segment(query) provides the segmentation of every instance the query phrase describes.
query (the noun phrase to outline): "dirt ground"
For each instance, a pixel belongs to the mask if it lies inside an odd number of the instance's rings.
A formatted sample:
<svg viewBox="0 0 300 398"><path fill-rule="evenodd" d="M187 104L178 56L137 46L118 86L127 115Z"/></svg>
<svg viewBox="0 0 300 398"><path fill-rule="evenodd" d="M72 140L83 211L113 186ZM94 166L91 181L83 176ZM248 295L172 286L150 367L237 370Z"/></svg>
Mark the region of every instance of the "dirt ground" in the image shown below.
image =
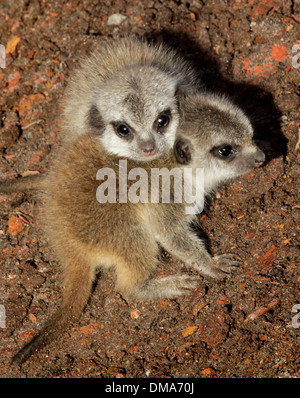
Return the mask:
<svg viewBox="0 0 300 398"><path fill-rule="evenodd" d="M299 148L300 18L300 3L292 0L176 1L145 0L62 1L22 0L18 1L0 1L0 43L6 47L6 67L0 70L0 163L0 179L12 178L45 172L51 165L61 138L60 133L59 101L63 95L68 76L80 57L95 47L99 41L133 32L158 41L166 41L194 63L208 88L232 95L251 116L259 143L267 155L266 165L220 189L216 199L200 217L214 253L235 252L243 259L242 268L221 283L201 278L198 289L190 295L182 298L139 304L127 301L114 290L114 273L99 274L91 299L82 316L62 337L19 368L11 368L10 361L13 354L39 330L61 299L57 268L46 242L39 232L38 203L34 195L17 194L0 196L0 248L1 252L0 303L6 309L6 324L0 330L0 377L28 377L65 378L96 377L142 378L146 377L243 378L299 378L299 330L293 307L300 302L299 246L298 233L299 209L297 182L299 174ZM183 267L165 253L165 273L176 273ZM107 25L108 17L117 12L127 17L120 25Z"/></svg>

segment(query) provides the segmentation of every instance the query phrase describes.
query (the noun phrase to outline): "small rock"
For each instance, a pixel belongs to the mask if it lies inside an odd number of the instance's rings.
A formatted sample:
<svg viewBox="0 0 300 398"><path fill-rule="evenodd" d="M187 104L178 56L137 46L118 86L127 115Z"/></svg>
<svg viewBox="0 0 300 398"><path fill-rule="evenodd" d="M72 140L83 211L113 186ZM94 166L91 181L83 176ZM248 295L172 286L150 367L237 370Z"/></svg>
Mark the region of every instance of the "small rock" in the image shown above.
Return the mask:
<svg viewBox="0 0 300 398"><path fill-rule="evenodd" d="M14 53L14 50L15 52L17 46L21 40L20 37L16 36L9 40L6 46L6 55L9 54Z"/></svg>
<svg viewBox="0 0 300 398"><path fill-rule="evenodd" d="M140 316L141 312L139 310L135 309L130 311L130 315L132 319L136 319Z"/></svg>
<svg viewBox="0 0 300 398"><path fill-rule="evenodd" d="M258 261L258 265L260 269L262 269L266 271L270 270L272 265L276 259L277 257L277 247L274 245L272 245L264 254Z"/></svg>
<svg viewBox="0 0 300 398"><path fill-rule="evenodd" d="M256 233L256 231L254 230L250 230L248 231L247 231L244 238L248 240L252 240L254 237Z"/></svg>
<svg viewBox="0 0 300 398"><path fill-rule="evenodd" d="M107 26L110 26L119 25L128 18L127 17L127 16L117 13L109 16L107 20Z"/></svg>
<svg viewBox="0 0 300 398"><path fill-rule="evenodd" d="M213 368L206 368L202 370L201 369L201 374L204 375L212 377L215 375L215 372Z"/></svg>
<svg viewBox="0 0 300 398"><path fill-rule="evenodd" d="M37 320L35 315L31 313L30 315L29 313L29 318L32 322L36 323L36 319Z"/></svg>
<svg viewBox="0 0 300 398"><path fill-rule="evenodd" d="M227 333L229 328L227 316L223 311L219 310L211 314L204 315L199 325L198 334L199 339L207 343L211 347L221 344L226 338Z"/></svg>
<svg viewBox="0 0 300 398"><path fill-rule="evenodd" d="M198 327L199 326L193 325L191 326L189 326L185 328L182 332L182 336L185 337L186 337L194 333L196 329L197 331Z"/></svg>
<svg viewBox="0 0 300 398"><path fill-rule="evenodd" d="M209 304L205 301L199 300L201 301L199 301L193 306L192 310L192 314L195 316L197 316L197 315L202 309L208 305Z"/></svg>
<svg viewBox="0 0 300 398"><path fill-rule="evenodd" d="M14 236L23 231L25 227L23 221L18 217L14 215L8 220L8 229L11 235Z"/></svg>

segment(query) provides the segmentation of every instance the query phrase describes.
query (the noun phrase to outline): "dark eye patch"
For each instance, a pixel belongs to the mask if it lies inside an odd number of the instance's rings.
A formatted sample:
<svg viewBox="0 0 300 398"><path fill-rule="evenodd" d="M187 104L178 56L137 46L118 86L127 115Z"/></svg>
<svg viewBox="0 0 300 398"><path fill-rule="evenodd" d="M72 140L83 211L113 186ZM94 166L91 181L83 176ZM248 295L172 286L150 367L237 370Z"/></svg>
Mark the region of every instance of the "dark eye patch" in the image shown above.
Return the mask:
<svg viewBox="0 0 300 398"><path fill-rule="evenodd" d="M88 116L88 122L91 127L95 130L95 133L100 135L102 133L105 123L104 125L104 121L96 105L92 105L89 111Z"/></svg>
<svg viewBox="0 0 300 398"><path fill-rule="evenodd" d="M170 109L167 109L159 114L155 121L152 128L158 132L163 133L169 124L171 120L171 113Z"/></svg>

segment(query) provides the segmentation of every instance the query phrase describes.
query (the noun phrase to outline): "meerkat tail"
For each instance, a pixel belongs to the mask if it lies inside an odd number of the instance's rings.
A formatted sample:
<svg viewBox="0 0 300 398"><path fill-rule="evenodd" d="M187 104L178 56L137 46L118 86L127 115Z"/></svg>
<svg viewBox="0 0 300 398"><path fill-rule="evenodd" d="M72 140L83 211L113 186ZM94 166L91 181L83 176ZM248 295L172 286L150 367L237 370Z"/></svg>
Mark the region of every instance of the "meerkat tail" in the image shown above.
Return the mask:
<svg viewBox="0 0 300 398"><path fill-rule="evenodd" d="M73 269L64 270L68 275L64 276L67 284L64 289L61 306L46 323L40 332L13 357L12 362L14 364L21 364L28 360L31 356L59 337L69 326L72 322L78 318L82 312L87 302L91 292L94 275L93 268L84 263L80 265L77 264Z"/></svg>
<svg viewBox="0 0 300 398"><path fill-rule="evenodd" d="M20 178L13 180L8 180L0 181L0 193L11 194L9 193L24 192L38 190L42 188L45 179L45 175L34 175L32 176L28 176Z"/></svg>

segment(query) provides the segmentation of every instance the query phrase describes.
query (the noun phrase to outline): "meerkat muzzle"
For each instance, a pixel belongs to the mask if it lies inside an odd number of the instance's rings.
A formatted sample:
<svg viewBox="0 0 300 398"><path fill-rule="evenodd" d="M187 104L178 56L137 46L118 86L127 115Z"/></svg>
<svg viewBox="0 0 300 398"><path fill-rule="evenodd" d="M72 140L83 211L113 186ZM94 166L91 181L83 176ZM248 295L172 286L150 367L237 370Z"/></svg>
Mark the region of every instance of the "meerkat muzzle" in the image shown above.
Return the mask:
<svg viewBox="0 0 300 398"><path fill-rule="evenodd" d="M258 148L257 147L257 152L255 158L255 167L259 167L260 166L264 163L265 159L265 155L263 151Z"/></svg>

